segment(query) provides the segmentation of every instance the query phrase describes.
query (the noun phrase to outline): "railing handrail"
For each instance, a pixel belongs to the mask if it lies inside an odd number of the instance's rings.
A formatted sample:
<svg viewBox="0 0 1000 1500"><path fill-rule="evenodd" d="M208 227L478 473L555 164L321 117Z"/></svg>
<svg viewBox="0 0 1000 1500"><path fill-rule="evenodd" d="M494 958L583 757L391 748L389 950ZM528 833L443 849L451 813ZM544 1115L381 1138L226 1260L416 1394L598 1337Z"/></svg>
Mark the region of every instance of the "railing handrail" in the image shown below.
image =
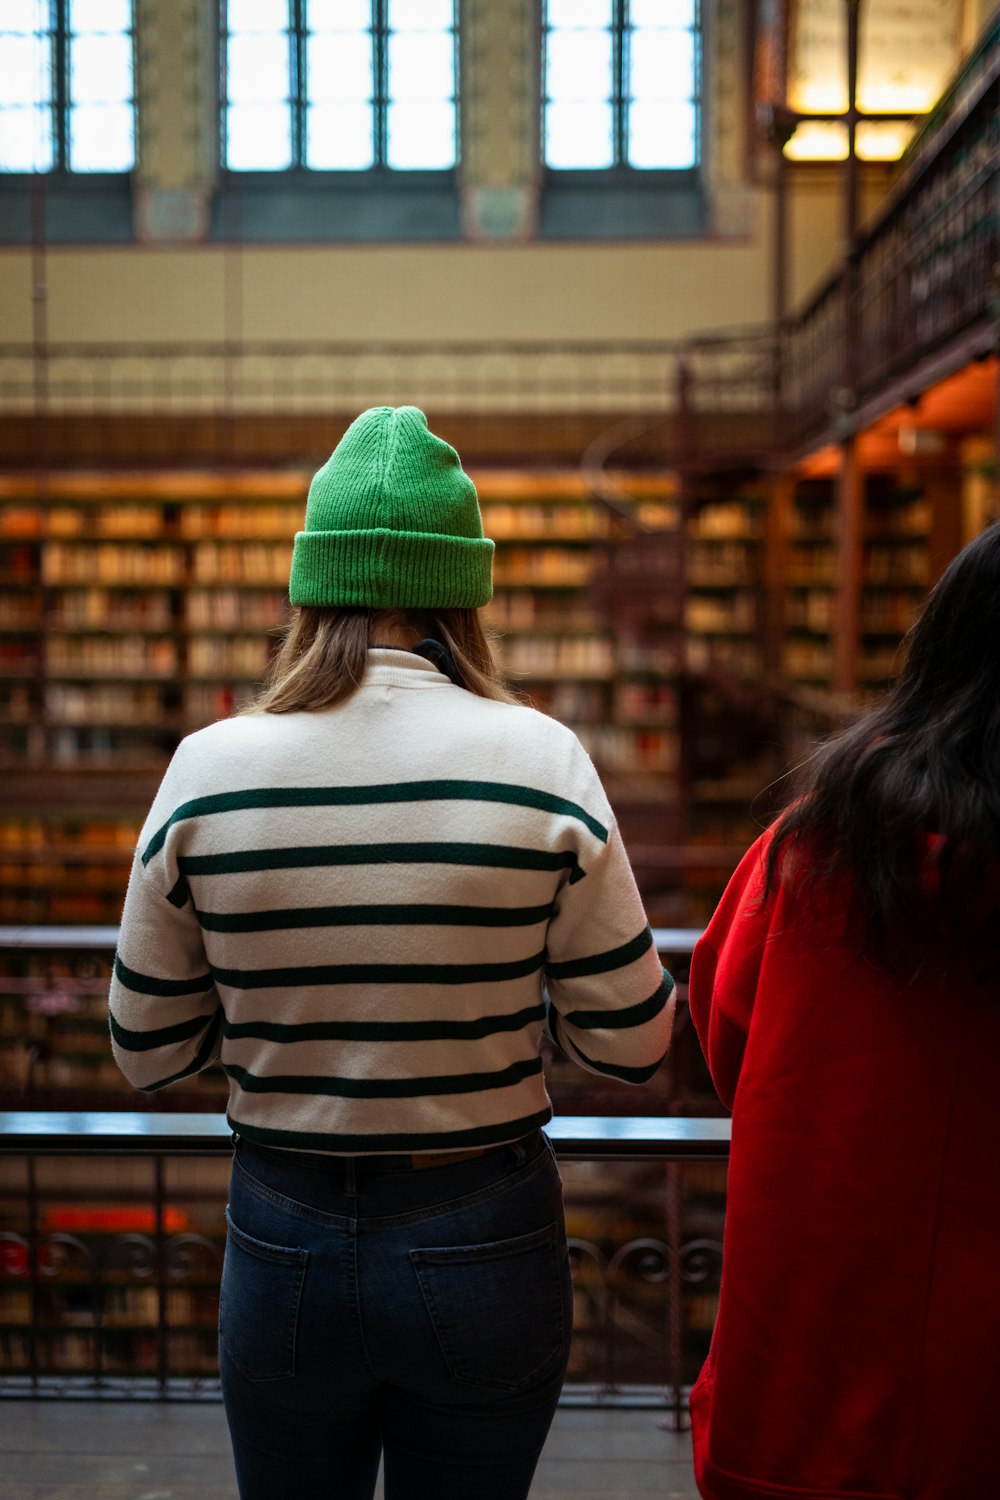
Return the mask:
<svg viewBox="0 0 1000 1500"><path fill-rule="evenodd" d="M51 339L41 347L24 340L0 340L0 356L35 359L39 357L82 358L173 358L210 355L230 359L258 355L293 354L311 358L336 357L377 357L382 355L447 354L502 355L616 350L626 352L677 354L691 344L691 338L614 337L610 338L493 339L403 340L366 340L311 342L299 340L241 340L229 343L218 339L171 341L162 340L137 342ZM759 333L756 325L745 334L742 328L730 331L737 339Z"/></svg>
<svg viewBox="0 0 1000 1500"><path fill-rule="evenodd" d="M116 926L81 925L77 926L9 925L0 927L0 948L59 948L73 946L88 949L116 948L120 929ZM703 929L693 928L652 928L654 944L659 952L691 953Z"/></svg>
<svg viewBox="0 0 1000 1500"><path fill-rule="evenodd" d="M113 1111L0 1111L0 1155L132 1154L221 1155L231 1150L231 1128L223 1114ZM556 1116L545 1128L560 1159L688 1161L728 1159L731 1121L725 1117L635 1116Z"/></svg>

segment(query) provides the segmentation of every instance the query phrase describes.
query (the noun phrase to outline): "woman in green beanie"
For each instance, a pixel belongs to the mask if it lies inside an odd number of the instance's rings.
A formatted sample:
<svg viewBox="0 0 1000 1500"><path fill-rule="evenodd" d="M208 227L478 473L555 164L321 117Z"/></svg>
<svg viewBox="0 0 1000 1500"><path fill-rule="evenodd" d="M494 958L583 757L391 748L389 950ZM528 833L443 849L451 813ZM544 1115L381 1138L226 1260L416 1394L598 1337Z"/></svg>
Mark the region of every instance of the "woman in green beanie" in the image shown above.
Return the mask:
<svg viewBox="0 0 1000 1500"><path fill-rule="evenodd" d="M266 688L249 711L190 735L175 752L140 839L126 900L111 994L111 1037L120 1068L139 1089L158 1089L220 1060L228 1077L235 1150L219 1318L223 1389L242 1500L371 1500L382 1455L387 1500L512 1500L525 1497L558 1400L568 1356L572 1303L559 1177L543 1127L552 1116L539 1053L544 1033L584 1068L639 1084L651 1077L669 1045L674 986L660 966L613 815L593 766L570 730L515 701L503 686L476 611L490 598L493 543L484 538L476 493L453 448L432 434L418 409L378 407L359 416L313 481L290 575L291 622Z"/></svg>

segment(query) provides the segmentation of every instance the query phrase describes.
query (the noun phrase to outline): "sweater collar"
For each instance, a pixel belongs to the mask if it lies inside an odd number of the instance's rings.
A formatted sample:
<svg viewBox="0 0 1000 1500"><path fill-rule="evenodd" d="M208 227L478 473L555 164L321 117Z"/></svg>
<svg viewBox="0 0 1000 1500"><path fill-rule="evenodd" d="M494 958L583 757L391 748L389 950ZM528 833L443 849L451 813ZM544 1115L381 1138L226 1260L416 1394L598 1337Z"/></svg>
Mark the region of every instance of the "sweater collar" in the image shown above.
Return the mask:
<svg viewBox="0 0 1000 1500"><path fill-rule="evenodd" d="M383 685L422 688L426 687L451 686L448 678L430 661L403 648L375 648L368 651L365 677L362 686L379 686Z"/></svg>

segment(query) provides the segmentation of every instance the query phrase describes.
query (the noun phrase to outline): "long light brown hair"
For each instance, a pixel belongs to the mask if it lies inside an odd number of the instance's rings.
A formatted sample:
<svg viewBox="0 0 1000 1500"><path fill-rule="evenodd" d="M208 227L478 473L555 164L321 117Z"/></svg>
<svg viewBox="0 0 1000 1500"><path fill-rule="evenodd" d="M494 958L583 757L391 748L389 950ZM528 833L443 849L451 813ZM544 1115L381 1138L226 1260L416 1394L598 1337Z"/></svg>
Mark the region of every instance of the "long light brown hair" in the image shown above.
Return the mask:
<svg viewBox="0 0 1000 1500"><path fill-rule="evenodd" d="M451 654L461 685L478 696L508 703L520 701L505 684L476 609L446 609L427 611L301 606L293 610L261 691L240 712L245 713L284 713L327 710L347 701L360 685L366 669L368 649L386 635L403 629L415 632L415 638L431 637L441 642Z"/></svg>

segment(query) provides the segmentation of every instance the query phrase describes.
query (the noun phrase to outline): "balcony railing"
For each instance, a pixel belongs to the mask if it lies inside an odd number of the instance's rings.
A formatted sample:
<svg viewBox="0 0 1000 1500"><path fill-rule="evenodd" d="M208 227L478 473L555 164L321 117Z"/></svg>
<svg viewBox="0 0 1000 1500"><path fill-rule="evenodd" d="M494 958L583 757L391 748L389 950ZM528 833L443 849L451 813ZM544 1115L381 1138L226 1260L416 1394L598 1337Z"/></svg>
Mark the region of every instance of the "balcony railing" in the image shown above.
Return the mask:
<svg viewBox="0 0 1000 1500"><path fill-rule="evenodd" d="M674 341L633 339L597 341L414 341L347 343L264 342L163 344L0 343L0 411L9 416L68 417L99 414L132 417L226 413L252 417L357 411L370 404L417 402L436 412L457 411L464 414L665 412L672 406Z"/></svg>
<svg viewBox="0 0 1000 1500"><path fill-rule="evenodd" d="M158 1112L118 1107L118 1100L140 1099L120 1085L108 1109L42 1110L11 1107L0 1113L0 1396L204 1399L219 1396L215 1338L230 1138L222 1111L224 1086L196 1101L212 1113L162 1113L167 1099L156 1095ZM564 1400L571 1403L644 1403L664 1407L678 1425L684 1420L686 1393L707 1350L718 1295L729 1127L707 1095L710 1118L663 1112L689 1108L682 1082L698 1049L685 1007L680 1009L671 1059L656 1085L611 1099L590 1076L568 1106L553 1078L556 1117L549 1128L563 1171L575 1291L575 1339ZM107 973L117 928L0 928L7 1010L0 1042L17 1043L17 1025L41 1018L42 1042L56 1056L74 1044L111 1065L106 1032ZM657 948L681 972L699 934L690 929L655 929ZM650 1100L657 1115L577 1113L577 1100L591 1109L634 1108ZM74 1026L88 1026L87 1035L60 1031L68 1003ZM0 1102L16 1106L19 1092L7 1087Z"/></svg>
<svg viewBox="0 0 1000 1500"><path fill-rule="evenodd" d="M0 1398L218 1399L216 1329L230 1135L222 1116L121 1113L0 1112ZM563 1400L571 1404L645 1404L663 1407L676 1427L684 1425L687 1392L706 1353L718 1295L729 1121L725 1119L562 1117L547 1127L563 1170L575 1291L574 1353Z"/></svg>
<svg viewBox="0 0 1000 1500"><path fill-rule="evenodd" d="M998 319L997 268L1000 257L1000 20L996 18L913 143L894 187L840 269L784 330L780 360L784 445L793 449L863 425L971 359L994 351Z"/></svg>

